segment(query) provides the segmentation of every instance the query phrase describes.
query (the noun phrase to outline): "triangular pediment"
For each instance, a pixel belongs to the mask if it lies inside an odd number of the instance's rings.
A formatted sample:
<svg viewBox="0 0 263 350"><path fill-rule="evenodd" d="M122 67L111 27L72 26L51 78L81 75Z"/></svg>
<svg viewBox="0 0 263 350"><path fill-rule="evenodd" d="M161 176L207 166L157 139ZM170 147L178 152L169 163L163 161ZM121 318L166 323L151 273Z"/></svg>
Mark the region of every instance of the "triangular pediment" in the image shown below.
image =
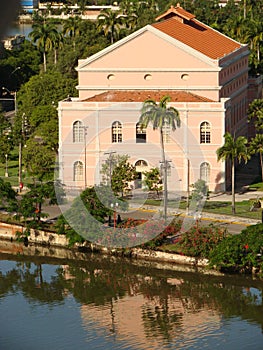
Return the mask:
<svg viewBox="0 0 263 350"><path fill-rule="evenodd" d="M217 60L213 60L202 53L190 47L150 25L148 25L126 37L84 60L80 60L76 71L83 71L92 69L125 68L125 67L138 69L151 68L155 69L160 68L166 69L173 68L176 66L179 68L179 57L182 65L186 62L185 58L189 57L196 62L196 68L200 68L209 66L213 67L217 66Z"/></svg>

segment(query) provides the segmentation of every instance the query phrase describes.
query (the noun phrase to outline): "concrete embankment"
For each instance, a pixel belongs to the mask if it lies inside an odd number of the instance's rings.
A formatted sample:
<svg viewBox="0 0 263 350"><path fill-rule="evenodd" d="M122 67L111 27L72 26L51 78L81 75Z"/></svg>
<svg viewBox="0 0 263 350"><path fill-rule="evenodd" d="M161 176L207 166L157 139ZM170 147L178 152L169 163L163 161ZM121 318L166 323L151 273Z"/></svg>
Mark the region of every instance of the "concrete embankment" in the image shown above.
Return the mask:
<svg viewBox="0 0 263 350"><path fill-rule="evenodd" d="M172 264L185 265L196 268L204 268L208 265L208 261L205 259L198 259L177 254L169 253L158 251L136 248L131 248L126 250L102 247L91 243L85 242L82 244L75 244L73 247L69 248L69 242L66 236L57 234L53 232L31 229L30 234L26 236L26 245L17 242L17 237L24 234L24 227L20 225L14 225L6 223L0 223L0 241L2 242L0 246L0 252L13 252L13 254L40 255L56 257L63 255L63 258L78 258L76 254L79 253L79 258L83 258L82 251L98 252L104 254L116 256L121 256L137 260L139 259L152 262L161 263L160 265L165 266L165 264ZM65 250L63 254L61 252L61 250ZM40 249L40 247L44 247L45 249Z"/></svg>

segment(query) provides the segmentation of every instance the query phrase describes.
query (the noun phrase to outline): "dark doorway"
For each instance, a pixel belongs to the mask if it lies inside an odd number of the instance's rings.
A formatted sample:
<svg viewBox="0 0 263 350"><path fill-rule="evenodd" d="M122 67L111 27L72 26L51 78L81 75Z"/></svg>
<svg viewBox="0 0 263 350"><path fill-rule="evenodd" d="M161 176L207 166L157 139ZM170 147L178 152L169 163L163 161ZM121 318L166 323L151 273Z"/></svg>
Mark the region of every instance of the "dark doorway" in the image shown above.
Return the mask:
<svg viewBox="0 0 263 350"><path fill-rule="evenodd" d="M141 172L137 172L137 177L135 181L135 189L142 188L142 174Z"/></svg>

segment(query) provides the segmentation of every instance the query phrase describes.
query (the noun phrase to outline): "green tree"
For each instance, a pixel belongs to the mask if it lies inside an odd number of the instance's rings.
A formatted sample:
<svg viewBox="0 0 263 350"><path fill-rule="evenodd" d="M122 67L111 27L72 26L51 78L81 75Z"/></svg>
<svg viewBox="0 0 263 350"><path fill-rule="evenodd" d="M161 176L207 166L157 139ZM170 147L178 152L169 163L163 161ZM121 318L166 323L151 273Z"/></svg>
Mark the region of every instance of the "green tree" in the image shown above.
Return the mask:
<svg viewBox="0 0 263 350"><path fill-rule="evenodd" d="M57 65L58 53L58 51L62 49L64 40L63 36L61 32L57 32L54 36L52 40L53 40L54 56L54 64Z"/></svg>
<svg viewBox="0 0 263 350"><path fill-rule="evenodd" d="M58 147L58 120L57 111L54 105L47 105L43 106L39 105L32 112L30 119L30 125L27 126L27 134L31 134L31 138L36 137L40 138L44 141L45 145L49 146L50 149L57 151Z"/></svg>
<svg viewBox="0 0 263 350"><path fill-rule="evenodd" d="M111 186L113 191L116 195L121 194L122 198L124 195L125 191L129 188L129 184L130 182L135 180L137 175L136 170L136 168L128 162L128 156L127 156L125 157L124 157L120 160L118 162L114 167L112 172L111 181Z"/></svg>
<svg viewBox="0 0 263 350"><path fill-rule="evenodd" d="M109 216L113 214L113 210L111 208L111 203L118 203L118 206L124 210L127 208L127 203L114 196L110 186L100 185L98 186L88 187L79 196L75 198L71 206L58 221L58 232L65 233L69 239L71 245L76 242L82 242L85 240L90 241L102 239L105 235L105 231L107 228L100 224L105 223L105 219Z"/></svg>
<svg viewBox="0 0 263 350"><path fill-rule="evenodd" d="M171 127L173 131L178 127L180 127L180 121L179 114L178 110L171 106L167 106L168 102L171 100L170 96L163 96L158 105L155 100L149 99L143 102L143 106L141 110L141 115L139 119L139 123L144 127L148 127L149 124L152 124L154 130L159 129L160 134L161 156L161 161L163 166L164 172L163 181L164 189L164 215L166 220L167 214L167 202L168 198L167 187L167 168L168 164L166 160L165 153L163 133L163 129L167 124Z"/></svg>
<svg viewBox="0 0 263 350"><path fill-rule="evenodd" d="M18 91L21 85L27 82L32 75L38 74L40 68L41 60L41 56L37 48L32 43L27 40L21 45L20 50L6 50L0 57L0 67L1 85L7 88L11 91Z"/></svg>
<svg viewBox="0 0 263 350"><path fill-rule="evenodd" d="M7 209L8 211L12 211L16 209L16 204L17 202L16 197L16 193L9 182L5 182L1 177L0 179L0 206L3 208Z"/></svg>
<svg viewBox="0 0 263 350"><path fill-rule="evenodd" d="M76 17L71 17L64 21L62 33L67 36L73 41L73 45L74 51L75 51L76 42L75 44L76 37L80 36L81 34L81 29L82 19L78 16L74 16Z"/></svg>
<svg viewBox="0 0 263 350"><path fill-rule="evenodd" d="M116 152L109 152L109 156L102 165L100 173L102 174L102 182L103 184L111 186L112 182L112 177L113 171L116 166L122 162L128 162L129 157L128 155L124 155L116 154Z"/></svg>
<svg viewBox="0 0 263 350"><path fill-rule="evenodd" d="M159 197L159 191L163 190L162 189L162 179L159 168L153 168L143 173L145 177L143 182L147 187L149 191L155 191L158 197Z"/></svg>
<svg viewBox="0 0 263 350"><path fill-rule="evenodd" d="M231 172L232 178L231 182L232 186L232 213L235 214L235 162L236 160L240 163L242 159L246 162L250 157L247 146L247 140L244 136L240 136L236 138L231 135L228 131L224 136L225 141L223 146L222 146L216 150L218 160L230 161L231 167Z"/></svg>
<svg viewBox="0 0 263 350"><path fill-rule="evenodd" d="M32 32L29 33L29 39L30 37L34 44L35 42L42 55L43 53L43 59L44 71L45 73L47 69L46 64L46 54L53 49L57 37L58 39L58 33L54 24L50 23L34 23L32 27Z"/></svg>
<svg viewBox="0 0 263 350"><path fill-rule="evenodd" d="M258 130L258 131L263 129L263 99L256 99L251 103L250 104L248 110L248 122L250 122L254 123L256 130Z"/></svg>
<svg viewBox="0 0 263 350"><path fill-rule="evenodd" d="M109 33L111 45L112 44L118 39L118 35L120 30L123 18L123 16L121 16L119 11L113 11L110 9L105 9L100 12L100 13L97 18L98 24L98 29L99 31L103 30L106 37Z"/></svg>
<svg viewBox="0 0 263 350"><path fill-rule="evenodd" d="M31 176L36 180L41 181L46 180L50 180L54 176L55 164L55 151L51 149L39 140L35 139L31 139L27 144L23 151L23 158L27 173Z"/></svg>
<svg viewBox="0 0 263 350"><path fill-rule="evenodd" d="M259 154L260 163L261 171L261 180L263 183L263 161L262 157L263 151L263 134L256 134L256 136L250 140L249 148L249 152L251 155L256 153Z"/></svg>
<svg viewBox="0 0 263 350"><path fill-rule="evenodd" d="M60 181L56 180L57 181L51 181L43 182L31 184L28 185L28 191L23 195L19 201L18 205L17 214L18 217L23 217L25 222L29 219L33 218L34 220L39 222L41 218L47 217L49 215L41 210L44 203L48 203L49 205L53 205L62 204L64 200L65 196L65 192L62 185Z"/></svg>
<svg viewBox="0 0 263 350"><path fill-rule="evenodd" d="M207 199L208 195L208 187L205 181L201 179L199 179L192 185L193 189L193 190L191 194L192 200L196 203L197 211L198 209L199 211L202 200Z"/></svg>
<svg viewBox="0 0 263 350"><path fill-rule="evenodd" d="M12 139L11 127L11 124L3 114L3 113L0 112L0 159L2 163L5 161L5 157L6 153L8 156L10 152L13 148Z"/></svg>
<svg viewBox="0 0 263 350"><path fill-rule="evenodd" d="M42 138L43 142L51 148L57 150L58 130L58 116L57 109L58 101L65 99L68 95L75 96L77 92L75 88L76 80L64 76L58 72L47 72L47 73L34 76L24 85L22 87L17 95L18 107L18 112L13 125L14 135L20 135L22 130L25 130L27 139L37 136Z"/></svg>

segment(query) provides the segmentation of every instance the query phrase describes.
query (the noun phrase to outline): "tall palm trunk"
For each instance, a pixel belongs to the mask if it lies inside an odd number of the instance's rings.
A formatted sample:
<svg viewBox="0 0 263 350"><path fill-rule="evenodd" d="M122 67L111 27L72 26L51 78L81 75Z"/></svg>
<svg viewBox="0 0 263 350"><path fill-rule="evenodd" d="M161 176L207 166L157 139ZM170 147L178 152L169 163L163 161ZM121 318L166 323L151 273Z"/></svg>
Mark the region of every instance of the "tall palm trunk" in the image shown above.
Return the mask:
<svg viewBox="0 0 263 350"><path fill-rule="evenodd" d="M167 205L168 200L167 185L167 164L165 156L164 144L163 135L163 131L161 127L160 130L160 134L161 152L161 159L163 167L163 191L164 197L164 215L165 221L167 218Z"/></svg>
<svg viewBox="0 0 263 350"><path fill-rule="evenodd" d="M260 161L261 169L261 180L263 183L263 165L262 152L259 152Z"/></svg>
<svg viewBox="0 0 263 350"><path fill-rule="evenodd" d="M235 162L233 158L232 160L232 187L232 214L235 214Z"/></svg>
<svg viewBox="0 0 263 350"><path fill-rule="evenodd" d="M56 66L57 62L57 49L54 49L54 63Z"/></svg>
<svg viewBox="0 0 263 350"><path fill-rule="evenodd" d="M46 72L46 53L44 50L43 56L43 60L44 72Z"/></svg>

